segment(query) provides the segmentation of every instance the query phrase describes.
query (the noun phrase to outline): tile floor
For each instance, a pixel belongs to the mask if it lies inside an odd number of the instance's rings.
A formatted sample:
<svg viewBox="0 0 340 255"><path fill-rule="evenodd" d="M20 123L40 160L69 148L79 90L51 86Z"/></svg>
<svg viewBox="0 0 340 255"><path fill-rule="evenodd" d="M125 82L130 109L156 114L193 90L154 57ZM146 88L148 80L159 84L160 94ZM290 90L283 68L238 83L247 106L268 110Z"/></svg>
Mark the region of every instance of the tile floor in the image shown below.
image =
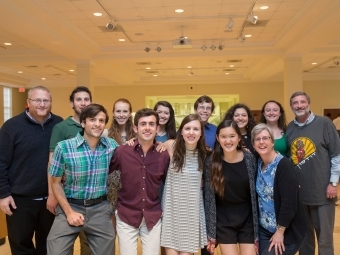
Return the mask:
<svg viewBox="0 0 340 255"><path fill-rule="evenodd" d="M334 232L334 241L335 251L335 255L340 255L340 206L337 206L336 209L336 214ZM10 249L8 244L8 240L7 239L5 244L0 246L0 254L3 255L11 255ZM79 241L77 239L75 246L75 251L76 251L74 255L79 255L80 253ZM119 248L117 243L116 245L116 255L120 255L119 252ZM142 253L140 247L140 243L138 247L138 255L142 255ZM216 250L215 255L220 255L220 252L218 248L217 251ZM197 253L197 255L199 254L201 253Z"/></svg>

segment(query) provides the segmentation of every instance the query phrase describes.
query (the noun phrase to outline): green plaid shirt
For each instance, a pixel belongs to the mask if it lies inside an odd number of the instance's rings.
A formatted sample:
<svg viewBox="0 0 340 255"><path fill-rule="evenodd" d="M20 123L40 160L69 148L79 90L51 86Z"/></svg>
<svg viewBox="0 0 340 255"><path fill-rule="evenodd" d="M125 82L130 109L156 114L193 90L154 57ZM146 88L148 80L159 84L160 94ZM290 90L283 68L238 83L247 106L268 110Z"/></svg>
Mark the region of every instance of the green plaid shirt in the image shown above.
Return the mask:
<svg viewBox="0 0 340 255"><path fill-rule="evenodd" d="M63 183L66 198L81 199L93 199L107 194L107 182L110 160L115 150L118 145L114 139L102 137L99 142L94 152L92 152L86 141L78 132L75 138L62 141L58 143L53 154L51 164L49 168L49 175L56 177L62 177L64 172L67 180Z"/></svg>

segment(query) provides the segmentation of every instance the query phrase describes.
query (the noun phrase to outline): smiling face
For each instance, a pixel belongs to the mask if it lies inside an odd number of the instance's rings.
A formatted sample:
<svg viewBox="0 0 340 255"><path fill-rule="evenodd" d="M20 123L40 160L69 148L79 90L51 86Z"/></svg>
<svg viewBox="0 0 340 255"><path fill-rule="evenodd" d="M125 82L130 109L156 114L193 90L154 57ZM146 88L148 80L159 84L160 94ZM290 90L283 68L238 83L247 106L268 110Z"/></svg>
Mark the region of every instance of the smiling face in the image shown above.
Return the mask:
<svg viewBox="0 0 340 255"><path fill-rule="evenodd" d="M198 142L202 134L201 129L201 124L199 120L193 120L184 125L182 130L181 133L182 136L185 142L186 147L190 149L192 149L196 148Z"/></svg>
<svg viewBox="0 0 340 255"><path fill-rule="evenodd" d="M119 125L125 125L127 121L131 115L130 106L129 104L124 102L119 101L115 103L113 112L113 116Z"/></svg>
<svg viewBox="0 0 340 255"><path fill-rule="evenodd" d="M71 107L73 108L75 113L79 116L81 112L82 109L91 103L90 95L86 92L82 91L74 94L74 97L73 102L70 102Z"/></svg>
<svg viewBox="0 0 340 255"><path fill-rule="evenodd" d="M268 155L274 151L274 143L272 138L267 130L263 130L254 136L253 146L258 153L261 157L267 155Z"/></svg>
<svg viewBox="0 0 340 255"><path fill-rule="evenodd" d="M41 122L41 121L45 120L50 113L52 105L52 102L50 94L46 91L38 89L34 89L31 93L30 92L29 99L27 99L27 103L29 110L29 115L34 119L37 121ZM36 101L41 101L39 102Z"/></svg>
<svg viewBox="0 0 340 255"><path fill-rule="evenodd" d="M234 113L233 120L236 122L242 133L246 130L246 127L248 123L248 116L247 111L243 108L237 108Z"/></svg>
<svg viewBox="0 0 340 255"><path fill-rule="evenodd" d="M197 109L196 108L195 112L200 118L203 123L209 122L208 121L208 120L212 114L212 103L202 102L204 103L199 103Z"/></svg>
<svg viewBox="0 0 340 255"><path fill-rule="evenodd" d="M158 113L159 117L159 125L162 125L163 126L167 124L169 120L170 116L170 112L169 108L161 105L160 104L157 108L156 112Z"/></svg>
<svg viewBox="0 0 340 255"><path fill-rule="evenodd" d="M224 153L229 153L234 151L237 150L237 147L241 139L234 128L232 127L227 127L220 129L219 133L216 137Z"/></svg>
<svg viewBox="0 0 340 255"><path fill-rule="evenodd" d="M89 117L84 120L81 124L84 130L84 137L85 139L100 138L104 130L106 123L106 115L104 112L100 112L94 117Z"/></svg>
<svg viewBox="0 0 340 255"><path fill-rule="evenodd" d="M281 115L280 110L280 106L273 102L269 102L265 105L263 114L267 122L268 123L272 122L273 123L277 123Z"/></svg>
<svg viewBox="0 0 340 255"><path fill-rule="evenodd" d="M292 110L296 116L297 117L305 117L309 115L310 108L310 104L308 102L307 98L303 95L299 95L291 99L291 105L290 105Z"/></svg>
<svg viewBox="0 0 340 255"><path fill-rule="evenodd" d="M157 121L155 116L153 115L150 116L140 117L138 121L138 126L134 126L134 131L136 132L139 143L148 142L153 142L154 139L159 128L159 126L157 126Z"/></svg>

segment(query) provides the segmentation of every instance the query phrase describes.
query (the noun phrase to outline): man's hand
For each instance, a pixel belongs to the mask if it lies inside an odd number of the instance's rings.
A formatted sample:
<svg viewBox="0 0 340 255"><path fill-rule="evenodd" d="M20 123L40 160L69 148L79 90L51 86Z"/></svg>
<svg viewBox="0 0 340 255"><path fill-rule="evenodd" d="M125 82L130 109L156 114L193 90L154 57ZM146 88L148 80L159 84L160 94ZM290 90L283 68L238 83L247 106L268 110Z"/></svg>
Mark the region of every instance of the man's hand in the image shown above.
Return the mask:
<svg viewBox="0 0 340 255"><path fill-rule="evenodd" d="M326 194L327 198L331 199L336 197L337 196L338 188L337 186L335 187L330 184L327 187L327 189Z"/></svg>
<svg viewBox="0 0 340 255"><path fill-rule="evenodd" d="M13 209L16 209L17 208L15 204L14 200L12 196L8 196L8 197L1 199L0 200L0 209L5 213L10 216L13 214L10 208L11 205Z"/></svg>
<svg viewBox="0 0 340 255"><path fill-rule="evenodd" d="M68 222L71 226L75 226L78 227L84 225L84 216L80 213L74 211L70 212L67 216L67 220Z"/></svg>
<svg viewBox="0 0 340 255"><path fill-rule="evenodd" d="M51 213L56 214L56 208L58 204L58 202L54 196L53 194L50 194L47 199L46 207Z"/></svg>

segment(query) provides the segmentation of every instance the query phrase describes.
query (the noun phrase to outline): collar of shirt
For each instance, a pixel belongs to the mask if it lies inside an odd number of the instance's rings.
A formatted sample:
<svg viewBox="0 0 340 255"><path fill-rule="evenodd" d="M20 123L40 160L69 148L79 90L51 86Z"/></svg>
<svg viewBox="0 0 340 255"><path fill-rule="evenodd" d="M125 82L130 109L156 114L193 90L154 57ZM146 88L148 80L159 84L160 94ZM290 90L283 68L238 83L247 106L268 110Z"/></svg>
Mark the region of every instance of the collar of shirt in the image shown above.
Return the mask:
<svg viewBox="0 0 340 255"><path fill-rule="evenodd" d="M78 132L75 138L76 139L76 143L77 147L79 147L86 141L83 136L82 136L80 132ZM101 137L99 141L99 143L101 143L106 147L110 146L109 145L105 137Z"/></svg>
<svg viewBox="0 0 340 255"><path fill-rule="evenodd" d="M42 124L41 124L34 119L34 118L29 115L29 113L28 109L25 111L26 115L27 116L33 121L38 124L41 125L45 124L51 117L51 113L50 112L48 116Z"/></svg>
<svg viewBox="0 0 340 255"><path fill-rule="evenodd" d="M298 122L295 117L294 121L294 124L300 127L307 125L312 122L315 117L315 116L312 111L310 111L310 115L307 120L303 123Z"/></svg>
<svg viewBox="0 0 340 255"><path fill-rule="evenodd" d="M134 142L134 145L133 146L134 150L139 150L139 147L141 150L142 146L139 142L137 138ZM149 150L155 151L156 146L155 145L155 139L153 142L153 145L150 147L148 151L151 151Z"/></svg>
<svg viewBox="0 0 340 255"><path fill-rule="evenodd" d="M266 167L265 171L259 171L262 173L270 173L274 170L272 169L276 169L277 166L280 161L283 157L282 155L278 153L278 154L273 161L274 162L269 163ZM263 162L261 158L259 158L258 163L258 169L260 170L262 165L262 161Z"/></svg>

